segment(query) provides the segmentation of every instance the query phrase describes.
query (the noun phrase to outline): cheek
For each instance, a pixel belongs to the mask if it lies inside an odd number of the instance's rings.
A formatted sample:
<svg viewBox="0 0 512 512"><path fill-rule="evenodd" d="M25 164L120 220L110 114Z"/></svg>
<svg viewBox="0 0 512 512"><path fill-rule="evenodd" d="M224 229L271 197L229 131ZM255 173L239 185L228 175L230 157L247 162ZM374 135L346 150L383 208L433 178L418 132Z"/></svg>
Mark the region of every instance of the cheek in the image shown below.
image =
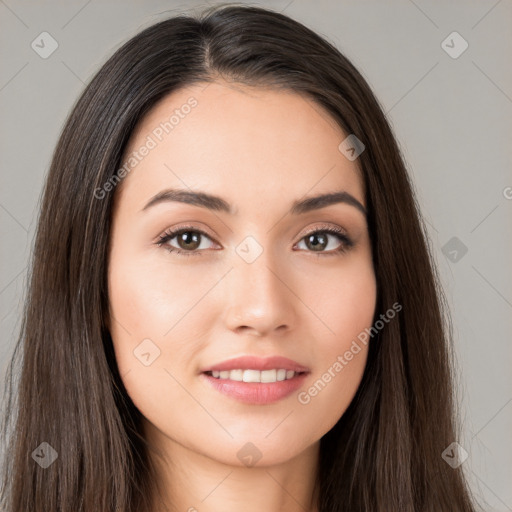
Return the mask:
<svg viewBox="0 0 512 512"><path fill-rule="evenodd" d="M332 428L343 414L351 402L359 386L365 369L370 338L367 334L374 318L377 293L375 277L372 266L361 260L361 264L356 264L350 267L350 271L345 271L329 280L322 280L323 285L322 290L318 289L318 293L310 293L310 298L314 300L317 316L322 319L321 328L315 335L315 354L316 364L314 373L297 395L297 400L304 414L316 418L315 432L324 432Z"/></svg>
<svg viewBox="0 0 512 512"><path fill-rule="evenodd" d="M198 272L189 272L177 264L171 272L169 263L162 253L156 253L150 257L138 258L132 254L130 257L125 257L120 252L113 254L109 271L109 298L112 320L112 337L119 340L127 339L127 334L133 343L140 342L145 338L153 339L156 343L160 343L165 339L167 344L170 337L182 328L183 320L198 301L198 297L207 292L209 285L204 275Z"/></svg>
<svg viewBox="0 0 512 512"><path fill-rule="evenodd" d="M113 252L109 268L108 281L110 312L110 330L119 371L121 376L129 375L125 387L148 389L153 380L147 378L148 369L153 369L162 360L162 353L161 338L163 333L171 327L164 320L171 321L166 307L166 303L161 301L161 294L155 287L155 277L147 265L142 265L130 260L125 254L130 254L127 248L120 247L118 251ZM168 300L173 302L172 289L168 289ZM152 397L152 393L147 393L148 397Z"/></svg>
<svg viewBox="0 0 512 512"><path fill-rule="evenodd" d="M208 333L215 321L215 306L207 294L220 279L224 271L219 272L194 270L194 266L170 265L165 254L159 253L154 256L138 259L132 254L127 258L121 250L113 254L109 271L110 330L120 375L130 375L125 387L131 386L134 396L153 385L157 397L164 390L178 386L166 372L171 372L181 382L195 375L198 356L208 337Z"/></svg>
<svg viewBox="0 0 512 512"><path fill-rule="evenodd" d="M180 420L183 416L183 409L174 405L185 404L190 408L193 404L186 390L189 384L183 376L188 372L193 372L195 368L192 363L204 338L200 331L201 327L198 322L190 323L195 313L193 306L198 300L202 288L204 294L211 285L204 279L192 283L193 273L180 270L170 273L168 265L163 269L161 262L150 258L140 262L133 258L124 258L118 253L113 255L109 272L109 297L111 318L110 329L118 368L128 395L143 415L164 428L170 425L179 430Z"/></svg>
<svg viewBox="0 0 512 512"><path fill-rule="evenodd" d="M183 273L176 272L170 277L168 268L162 268L161 263L148 260L139 262L121 258L113 259L109 274L109 297L112 314L117 322L123 324L128 331L135 331L139 333L146 330L147 336L152 332L161 335L172 327L173 318L184 314L186 310L187 296L195 285L188 280L188 286L185 286Z"/></svg>
<svg viewBox="0 0 512 512"><path fill-rule="evenodd" d="M321 349L318 353L332 358L334 354L347 349L346 345L363 330L371 325L375 312L377 295L376 280L372 264L368 258L355 255L352 259L348 260L346 264L337 269L330 269L314 275L310 272L308 278L301 281L301 294L318 320L317 340L316 345ZM322 355L324 364L328 362ZM315 282L315 286L310 285Z"/></svg>

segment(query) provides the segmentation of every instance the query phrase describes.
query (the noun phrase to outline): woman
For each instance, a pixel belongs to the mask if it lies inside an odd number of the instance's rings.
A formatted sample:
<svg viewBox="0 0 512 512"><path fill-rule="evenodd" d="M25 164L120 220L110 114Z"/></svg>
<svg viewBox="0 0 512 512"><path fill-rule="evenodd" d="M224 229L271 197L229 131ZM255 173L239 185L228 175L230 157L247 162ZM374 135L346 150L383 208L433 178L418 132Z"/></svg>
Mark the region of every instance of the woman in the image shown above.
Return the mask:
<svg viewBox="0 0 512 512"><path fill-rule="evenodd" d="M369 86L347 58L311 30L283 15L256 7L229 6L213 8L197 19L181 15L153 25L132 38L104 64L75 105L58 141L47 180L36 239L29 294L18 348L22 355L18 395L10 388L5 434L11 424L2 501L9 512L42 511L280 510L337 511L475 511L460 464L447 464L442 454L458 436L451 377L450 326L413 190L392 131Z"/></svg>

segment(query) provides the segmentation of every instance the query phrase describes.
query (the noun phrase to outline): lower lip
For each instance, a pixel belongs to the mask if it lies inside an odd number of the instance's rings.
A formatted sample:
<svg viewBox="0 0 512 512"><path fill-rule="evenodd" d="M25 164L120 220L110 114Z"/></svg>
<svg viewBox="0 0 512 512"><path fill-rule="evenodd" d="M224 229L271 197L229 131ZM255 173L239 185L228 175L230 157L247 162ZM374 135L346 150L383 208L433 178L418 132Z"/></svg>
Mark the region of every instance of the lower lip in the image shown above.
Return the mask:
<svg viewBox="0 0 512 512"><path fill-rule="evenodd" d="M237 400L246 403L256 405L262 405L276 402L286 397L301 387L308 373L303 373L296 375L291 379L269 383L251 383L240 381L234 381L226 379L218 379L204 373L200 375L213 387L220 392Z"/></svg>

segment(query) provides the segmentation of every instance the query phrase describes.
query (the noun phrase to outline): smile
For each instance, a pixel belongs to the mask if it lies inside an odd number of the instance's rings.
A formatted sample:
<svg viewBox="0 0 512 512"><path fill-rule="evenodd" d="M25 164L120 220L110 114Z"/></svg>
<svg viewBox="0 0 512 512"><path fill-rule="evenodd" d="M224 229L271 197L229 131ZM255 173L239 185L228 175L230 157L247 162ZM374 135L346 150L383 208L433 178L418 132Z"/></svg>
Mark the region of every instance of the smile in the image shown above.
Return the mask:
<svg viewBox="0 0 512 512"><path fill-rule="evenodd" d="M289 396L303 385L305 379L309 372L301 372L297 373L292 370L249 370L233 370L215 371L215 376L218 372L219 375L215 377L212 371L203 372L199 375L209 386L223 395L240 402L253 405L265 405L275 403ZM278 371L279 373L279 378L283 378L283 371L284 371L284 379L278 380Z"/></svg>
<svg viewBox="0 0 512 512"><path fill-rule="evenodd" d="M272 369L260 371L261 370L247 369L235 369L231 370L205 372L214 378L223 380L227 380L250 383L272 383L291 379L298 373L292 370L280 369Z"/></svg>

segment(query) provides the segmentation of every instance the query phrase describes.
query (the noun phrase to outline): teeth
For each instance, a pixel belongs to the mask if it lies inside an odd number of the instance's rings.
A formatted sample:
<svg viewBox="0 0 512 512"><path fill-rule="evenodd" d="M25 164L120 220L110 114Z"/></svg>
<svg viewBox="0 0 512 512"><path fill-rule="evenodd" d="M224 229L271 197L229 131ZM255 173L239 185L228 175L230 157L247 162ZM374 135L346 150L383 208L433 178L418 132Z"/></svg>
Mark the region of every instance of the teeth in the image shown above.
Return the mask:
<svg viewBox="0 0 512 512"><path fill-rule="evenodd" d="M239 381L243 381L243 370L239 369L241 370L232 370L229 372L228 373L228 377L230 380Z"/></svg>
<svg viewBox="0 0 512 512"><path fill-rule="evenodd" d="M211 373L214 378L225 379L236 381L240 381L252 383L256 382L269 383L291 379L295 376L296 372L291 370L279 369L264 370L262 371L250 369L242 370L241 368L229 371L212 371Z"/></svg>
<svg viewBox="0 0 512 512"><path fill-rule="evenodd" d="M261 382L261 372L257 370L244 370L243 375L243 381L246 382Z"/></svg>
<svg viewBox="0 0 512 512"><path fill-rule="evenodd" d="M261 371L261 382L276 382L277 380L277 370L273 369L274 370L269 370Z"/></svg>

